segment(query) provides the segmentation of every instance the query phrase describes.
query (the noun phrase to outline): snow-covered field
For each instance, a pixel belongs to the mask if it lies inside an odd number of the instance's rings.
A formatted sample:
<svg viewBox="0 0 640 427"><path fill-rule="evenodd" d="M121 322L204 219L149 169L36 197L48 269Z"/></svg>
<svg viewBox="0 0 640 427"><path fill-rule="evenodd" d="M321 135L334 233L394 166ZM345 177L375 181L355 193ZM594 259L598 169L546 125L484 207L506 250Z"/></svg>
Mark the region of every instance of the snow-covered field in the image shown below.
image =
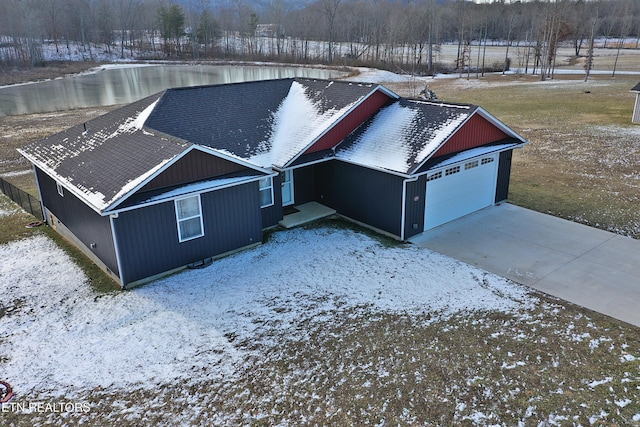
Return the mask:
<svg viewBox="0 0 640 427"><path fill-rule="evenodd" d="M582 313L570 318L570 326L559 326L552 321L566 309L529 293L526 288L426 249L377 239L345 227L328 224L314 228L275 232L263 246L219 260L204 270L189 270L130 291L107 293L93 291L80 269L44 234L0 246L0 373L0 379L12 384L16 397L2 408L16 425L65 425L97 422L124 425L353 424L415 423L426 419L431 404L450 405L453 424L486 425L525 425L535 419L542 425L557 425L571 419L572 405L545 407L546 397L528 389L526 372L536 369L541 382L558 391L597 394L609 387L613 406L582 409L597 422L624 411L639 421L640 349L635 342L614 348L615 328L606 336ZM595 377L576 375L577 389L551 372L580 362L580 351L602 351L625 368L620 372L612 367ZM81 406L74 412L39 410L37 404L63 402ZM557 340L570 343L556 354L544 348ZM517 405L502 415L500 405ZM485 369L499 373L486 379ZM532 355L531 346L543 353ZM451 362L453 372L442 367Z"/></svg>

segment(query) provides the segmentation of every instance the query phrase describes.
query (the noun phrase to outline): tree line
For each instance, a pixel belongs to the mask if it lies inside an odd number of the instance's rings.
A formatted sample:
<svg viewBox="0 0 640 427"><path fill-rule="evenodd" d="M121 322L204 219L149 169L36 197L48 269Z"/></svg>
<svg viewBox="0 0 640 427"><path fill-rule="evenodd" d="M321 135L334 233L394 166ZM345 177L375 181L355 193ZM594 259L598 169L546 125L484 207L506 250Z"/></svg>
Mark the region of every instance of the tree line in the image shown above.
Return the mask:
<svg viewBox="0 0 640 427"><path fill-rule="evenodd" d="M317 0L297 9L284 0L273 0L263 8L254 7L249 1L235 0L228 6L219 6L211 0L185 0L178 2L163 0L3 0L0 4L0 64L32 67L44 63L43 46L48 45L61 53L77 45L83 58L93 59L100 50L125 58L148 59L233 59L374 66L417 73L433 73L438 71L505 70L510 66L509 47L526 46L526 67L544 73L553 71L557 46L571 44L576 56L587 56L595 38L604 41L604 48L638 48L640 40L640 2L636 0L551 0L516 1L502 0L480 3L462 0L424 0L402 1L378 0ZM496 64L486 64L480 48L496 43L506 46L505 59ZM456 61L449 64L437 61L442 44L454 44L457 48ZM478 54L471 54L473 45Z"/></svg>

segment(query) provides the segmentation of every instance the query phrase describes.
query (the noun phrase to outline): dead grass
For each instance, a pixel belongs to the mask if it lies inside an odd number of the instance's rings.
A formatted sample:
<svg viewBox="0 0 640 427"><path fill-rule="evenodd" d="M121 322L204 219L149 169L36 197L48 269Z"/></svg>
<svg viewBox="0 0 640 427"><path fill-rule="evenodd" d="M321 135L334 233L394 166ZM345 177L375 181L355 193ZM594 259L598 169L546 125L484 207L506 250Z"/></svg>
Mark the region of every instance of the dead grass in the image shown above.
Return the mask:
<svg viewBox="0 0 640 427"><path fill-rule="evenodd" d="M36 232L36 229L32 229L26 228L26 225L37 220L33 216L25 212L9 199L0 192L0 213L6 213L6 215L0 215L0 244L5 244L11 241L17 240L31 236Z"/></svg>
<svg viewBox="0 0 640 427"><path fill-rule="evenodd" d="M43 66L28 68L6 67L0 67L0 86L10 85L28 82L47 80L65 76L71 74L76 74L90 69L97 66L97 63L90 61L78 62L80 61L61 61L59 62L50 62Z"/></svg>
<svg viewBox="0 0 640 427"><path fill-rule="evenodd" d="M190 380L153 389L110 390L96 389L78 396L77 401L89 402L91 409L87 414L3 414L9 425L73 425L101 423L123 426L154 425L331 425L453 425L457 426L490 425L567 425L628 426L639 425L633 418L640 410L640 337L637 330L583 309L540 296L537 308L516 313L463 313L441 320L436 313L393 314L376 311L364 306L324 313L318 318L302 318L294 325L298 339L292 341L290 331L267 327L261 328L267 336L238 342L231 333L227 338L240 350L250 354L235 373L223 378L203 380L207 372L195 372ZM300 304L315 304L312 299L301 299ZM20 396L15 402L27 401L30 396ZM260 343L275 340L271 347Z"/></svg>

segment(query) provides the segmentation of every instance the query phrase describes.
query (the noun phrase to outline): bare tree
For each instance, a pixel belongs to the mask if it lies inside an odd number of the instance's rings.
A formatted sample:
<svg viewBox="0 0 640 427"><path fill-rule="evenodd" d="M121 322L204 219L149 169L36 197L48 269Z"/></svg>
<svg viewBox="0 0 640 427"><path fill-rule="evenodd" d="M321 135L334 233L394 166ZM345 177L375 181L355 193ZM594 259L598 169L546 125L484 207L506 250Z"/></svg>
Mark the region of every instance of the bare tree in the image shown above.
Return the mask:
<svg viewBox="0 0 640 427"><path fill-rule="evenodd" d="M587 61L585 67L586 68L585 79L584 81L587 82L590 76L593 60L593 55L595 35L599 19L599 7L596 10L596 15L592 19L591 27L591 31L589 39L588 54Z"/></svg>
<svg viewBox="0 0 640 427"><path fill-rule="evenodd" d="M333 48L335 28L335 23L341 2L341 0L319 0L320 2L327 21L328 49L328 57L327 61L330 65L333 61Z"/></svg>

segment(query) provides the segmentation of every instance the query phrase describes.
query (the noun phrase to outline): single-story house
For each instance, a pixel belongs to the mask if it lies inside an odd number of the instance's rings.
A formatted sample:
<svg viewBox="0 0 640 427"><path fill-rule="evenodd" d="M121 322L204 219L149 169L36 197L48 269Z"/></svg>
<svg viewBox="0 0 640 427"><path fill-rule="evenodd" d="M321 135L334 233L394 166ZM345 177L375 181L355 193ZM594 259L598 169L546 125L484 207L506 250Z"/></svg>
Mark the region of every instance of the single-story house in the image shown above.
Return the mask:
<svg viewBox="0 0 640 427"><path fill-rule="evenodd" d="M527 143L524 139L479 106L402 98L381 85L299 78L169 89L32 144L19 150L33 165L47 222L83 250L123 287L133 286L188 266L261 243L263 231L281 222L289 207L312 203L324 205L342 216L403 240L507 198L513 149Z"/></svg>
<svg viewBox="0 0 640 427"><path fill-rule="evenodd" d="M640 124L640 83L637 84L637 85L633 87L630 91L636 94L636 98L633 113L632 119L632 123Z"/></svg>

